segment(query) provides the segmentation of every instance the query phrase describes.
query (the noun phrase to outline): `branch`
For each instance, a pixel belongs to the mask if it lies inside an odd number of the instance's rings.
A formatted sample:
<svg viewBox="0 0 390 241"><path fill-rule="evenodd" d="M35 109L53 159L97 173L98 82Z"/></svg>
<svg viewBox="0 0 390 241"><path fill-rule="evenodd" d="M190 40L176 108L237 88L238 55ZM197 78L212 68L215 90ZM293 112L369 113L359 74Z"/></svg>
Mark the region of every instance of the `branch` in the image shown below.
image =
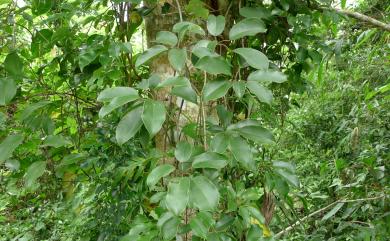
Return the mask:
<svg viewBox="0 0 390 241"><path fill-rule="evenodd" d="M325 10L329 10L334 11L339 14L354 18L361 21L369 23L374 26L390 32L390 24L379 21L373 18L366 15L360 14L362 13L354 12L349 10L345 10L334 8L322 8Z"/></svg>
<svg viewBox="0 0 390 241"><path fill-rule="evenodd" d="M318 210L317 210L310 214L304 217L297 221L293 224L289 226L275 235L275 238L278 238L284 234L289 232L291 230L296 226L302 222L310 218L311 217L315 216L315 215L324 211L339 203L350 203L364 201L368 201L380 199L386 197L384 196L377 196L379 197L364 198L360 199L346 200L338 200Z"/></svg>

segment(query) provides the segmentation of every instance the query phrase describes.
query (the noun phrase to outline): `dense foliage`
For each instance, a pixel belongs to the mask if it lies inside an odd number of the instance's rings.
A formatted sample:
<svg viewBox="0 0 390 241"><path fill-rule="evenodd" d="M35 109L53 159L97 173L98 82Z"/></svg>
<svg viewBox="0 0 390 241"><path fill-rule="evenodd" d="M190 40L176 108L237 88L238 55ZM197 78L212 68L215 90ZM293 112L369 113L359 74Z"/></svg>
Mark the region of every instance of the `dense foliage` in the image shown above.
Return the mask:
<svg viewBox="0 0 390 241"><path fill-rule="evenodd" d="M390 234L388 169L390 157L390 92L389 33L358 19L353 20L335 9L346 9L348 1L305 1L301 0L245 1L205 1L75 0L71 1L41 0L22 1L0 0L0 240L9 240L333 240L386 240ZM385 22L390 22L388 1L376 0L357 3L352 10Z"/></svg>

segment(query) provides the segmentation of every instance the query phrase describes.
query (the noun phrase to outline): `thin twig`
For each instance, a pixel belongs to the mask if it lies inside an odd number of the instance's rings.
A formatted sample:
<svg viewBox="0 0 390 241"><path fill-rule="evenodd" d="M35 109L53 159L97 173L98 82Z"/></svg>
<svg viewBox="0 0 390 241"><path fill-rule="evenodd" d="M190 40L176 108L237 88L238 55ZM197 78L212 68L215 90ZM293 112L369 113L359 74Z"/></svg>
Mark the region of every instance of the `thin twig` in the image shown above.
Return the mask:
<svg viewBox="0 0 390 241"><path fill-rule="evenodd" d="M379 197L374 197L358 199L348 200L338 200L318 210L317 210L310 214L304 217L297 221L293 224L289 226L275 235L275 238L277 238L288 232L294 228L296 226L307 219L316 215L322 212L339 203L351 203L355 202L368 201L380 199L386 197L384 196L377 196Z"/></svg>

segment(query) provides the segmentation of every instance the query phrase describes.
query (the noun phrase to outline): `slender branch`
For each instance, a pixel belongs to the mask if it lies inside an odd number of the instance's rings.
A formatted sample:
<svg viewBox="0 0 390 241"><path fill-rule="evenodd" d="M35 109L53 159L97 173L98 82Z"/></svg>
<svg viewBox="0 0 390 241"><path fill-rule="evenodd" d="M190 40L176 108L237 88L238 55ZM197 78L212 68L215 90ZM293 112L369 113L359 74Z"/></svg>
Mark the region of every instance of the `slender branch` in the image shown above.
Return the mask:
<svg viewBox="0 0 390 241"><path fill-rule="evenodd" d="M351 203L355 202L368 201L380 199L386 197L384 196L379 196L375 197L365 198L360 199L346 200L338 200L318 210L317 210L306 216L297 221L293 224L289 226L275 235L275 238L277 238L281 236L286 233L287 233L291 230L296 226L302 222L326 210L339 203Z"/></svg>
<svg viewBox="0 0 390 241"><path fill-rule="evenodd" d="M323 10L327 10L334 11L339 14L354 18L360 21L366 22L369 23L374 26L390 32L390 24L382 22L378 20L363 14L356 12L348 10L344 10L335 8L320 8Z"/></svg>
<svg viewBox="0 0 390 241"><path fill-rule="evenodd" d="M183 22L182 10L181 9L180 4L178 0L176 0L176 2L179 14L180 20L180 22Z"/></svg>

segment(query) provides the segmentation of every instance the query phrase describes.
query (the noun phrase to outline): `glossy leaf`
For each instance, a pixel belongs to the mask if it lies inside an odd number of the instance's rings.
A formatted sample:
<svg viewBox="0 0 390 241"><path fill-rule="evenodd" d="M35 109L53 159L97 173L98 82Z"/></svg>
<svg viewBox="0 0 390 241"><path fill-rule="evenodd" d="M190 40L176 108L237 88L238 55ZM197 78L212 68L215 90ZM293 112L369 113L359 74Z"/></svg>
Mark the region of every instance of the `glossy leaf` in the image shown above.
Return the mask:
<svg viewBox="0 0 390 241"><path fill-rule="evenodd" d="M173 88L171 93L174 95L178 96L190 102L197 104L197 97L198 99L196 92L191 88L193 87L187 86L179 86Z"/></svg>
<svg viewBox="0 0 390 241"><path fill-rule="evenodd" d="M243 57L248 64L250 66L257 69L261 69L265 70L268 69L269 65L269 62L267 56L266 56L261 52L257 50L250 48L238 48L233 50L233 51Z"/></svg>
<svg viewBox="0 0 390 241"><path fill-rule="evenodd" d="M186 177L181 177L178 182L173 182L169 183L168 188L168 193L167 193L165 202L168 209L169 210L176 215L181 215L187 206L189 201L190 183L190 178Z"/></svg>
<svg viewBox="0 0 390 241"><path fill-rule="evenodd" d="M116 97L114 98L107 104L102 107L99 112L99 118L103 118L114 110L122 106L139 98L139 96L137 95L128 95L126 96Z"/></svg>
<svg viewBox="0 0 390 241"><path fill-rule="evenodd" d="M175 24L172 29L173 32L178 33L179 37L179 40L181 40L185 37L184 36L188 34L188 33L193 34L205 35L205 33L203 29L198 25L191 22L185 21L183 21Z"/></svg>
<svg viewBox="0 0 390 241"><path fill-rule="evenodd" d="M149 187L152 188L160 181L160 179L167 176L175 170L175 167L169 164L162 164L153 169L149 175L148 176L146 182Z"/></svg>
<svg viewBox="0 0 390 241"><path fill-rule="evenodd" d="M246 18L252 18L267 19L270 17L271 17L270 11L268 9L261 7L242 7L244 8L240 8L239 11L240 15Z"/></svg>
<svg viewBox="0 0 390 241"><path fill-rule="evenodd" d="M142 119L141 117L143 109L142 106L141 106L132 110L123 117L119 123L116 129L116 139L119 145L123 144L133 137L138 132L142 125Z"/></svg>
<svg viewBox="0 0 390 241"><path fill-rule="evenodd" d="M170 212L166 212L160 217L157 223L157 227L159 227L159 228L164 240L172 240L176 235L177 234L180 222L181 222L179 218L175 216L171 213Z"/></svg>
<svg viewBox="0 0 390 241"><path fill-rule="evenodd" d="M204 90L203 91L203 100L207 102L208 101L215 100L222 97L226 95L227 91L229 90L231 86L230 82L224 80L222 81L218 81L208 82L205 86Z"/></svg>
<svg viewBox="0 0 390 241"><path fill-rule="evenodd" d="M186 162L190 159L193 150L192 145L187 142L182 141L177 144L176 147L174 154L176 159L180 162Z"/></svg>
<svg viewBox="0 0 390 241"><path fill-rule="evenodd" d="M177 35L173 33L168 31L160 31L156 33L156 38L155 42L173 47L177 44L178 40Z"/></svg>
<svg viewBox="0 0 390 241"><path fill-rule="evenodd" d="M202 58L195 64L195 67L208 73L211 74L215 75L220 74L231 75L231 68L224 58L220 57L216 57L206 56Z"/></svg>
<svg viewBox="0 0 390 241"><path fill-rule="evenodd" d="M32 8L32 13L35 15L39 15L43 14L47 12L51 9L54 4L54 1L52 0L33 0L32 3L31 10Z"/></svg>
<svg viewBox="0 0 390 241"><path fill-rule="evenodd" d="M231 137L230 139L229 146L230 150L235 158L241 166L248 170L250 170L254 171L256 166L254 158L249 145L246 140L240 137Z"/></svg>
<svg viewBox="0 0 390 241"><path fill-rule="evenodd" d="M151 59L168 50L165 46L161 45L156 45L148 49L140 55L137 58L136 63L135 61L135 66L138 67L146 63L151 60Z"/></svg>
<svg viewBox="0 0 390 241"><path fill-rule="evenodd" d="M225 17L221 15L217 16L211 15L209 15L207 22L207 27L208 31L211 35L216 36L220 35L224 30L225 26Z"/></svg>
<svg viewBox="0 0 390 241"><path fill-rule="evenodd" d="M97 99L97 100L102 102L105 101L110 101L114 99L114 98L127 97L127 98L135 100L135 99L139 98L138 92L134 89L129 87L111 87L113 88L108 88L102 91L99 95Z"/></svg>
<svg viewBox="0 0 390 241"><path fill-rule="evenodd" d="M229 137L222 133L218 133L220 134L215 135L210 142L210 150L217 153L224 153L226 150L229 144Z"/></svg>
<svg viewBox="0 0 390 241"><path fill-rule="evenodd" d="M190 203L195 207L202 211L210 211L216 209L217 206L219 201L219 197L220 197L218 189L210 180L203 176L197 176L191 179Z"/></svg>
<svg viewBox="0 0 390 241"><path fill-rule="evenodd" d="M207 235L212 225L214 225L215 222L211 214L207 212L200 212L193 218L192 218L190 222L190 226L193 232L193 234L197 236L202 238L207 239Z"/></svg>
<svg viewBox="0 0 390 241"><path fill-rule="evenodd" d="M165 107L163 103L159 101L150 100L146 100L144 103L142 118L144 125L148 131L151 137L152 137L161 129L166 117L166 111Z"/></svg>
<svg viewBox="0 0 390 241"><path fill-rule="evenodd" d="M266 28L264 23L259 19L255 18L246 18L233 26L229 33L229 39L232 40L236 40L243 37L248 36L253 36L259 33L263 33L266 32Z"/></svg>
<svg viewBox="0 0 390 241"><path fill-rule="evenodd" d="M246 82L242 81L237 81L233 82L233 89L237 97L237 98L241 99L244 96L246 88Z"/></svg>
<svg viewBox="0 0 390 241"><path fill-rule="evenodd" d="M3 140L0 145L0 165L6 160L12 156L12 154L17 147L23 142L24 137L20 134L13 134L15 135L10 135Z"/></svg>
<svg viewBox="0 0 390 241"><path fill-rule="evenodd" d="M168 59L170 63L175 70L180 71L184 68L185 65L187 60L187 56L186 49L170 49L168 53Z"/></svg>
<svg viewBox="0 0 390 241"><path fill-rule="evenodd" d="M262 102L266 103L270 105L272 103L273 97L272 91L268 89L262 85L257 82L253 81L248 81L247 84L247 88L254 94L255 94L258 99Z"/></svg>
<svg viewBox="0 0 390 241"><path fill-rule="evenodd" d="M205 153L198 155L193 158L192 167L196 169L199 168L203 168L220 169L224 168L227 164L227 162L226 157L220 154L211 152L205 152Z"/></svg>
<svg viewBox="0 0 390 241"><path fill-rule="evenodd" d="M252 72L248 77L248 81L267 82L282 83L286 81L287 81L287 77L282 73L278 71L269 71L257 70L259 71Z"/></svg>
<svg viewBox="0 0 390 241"><path fill-rule="evenodd" d="M234 130L238 132L241 135L246 138L261 144L272 144L273 142L273 137L272 133L268 130L262 127L260 122L252 120L245 120L229 126L227 130Z"/></svg>

